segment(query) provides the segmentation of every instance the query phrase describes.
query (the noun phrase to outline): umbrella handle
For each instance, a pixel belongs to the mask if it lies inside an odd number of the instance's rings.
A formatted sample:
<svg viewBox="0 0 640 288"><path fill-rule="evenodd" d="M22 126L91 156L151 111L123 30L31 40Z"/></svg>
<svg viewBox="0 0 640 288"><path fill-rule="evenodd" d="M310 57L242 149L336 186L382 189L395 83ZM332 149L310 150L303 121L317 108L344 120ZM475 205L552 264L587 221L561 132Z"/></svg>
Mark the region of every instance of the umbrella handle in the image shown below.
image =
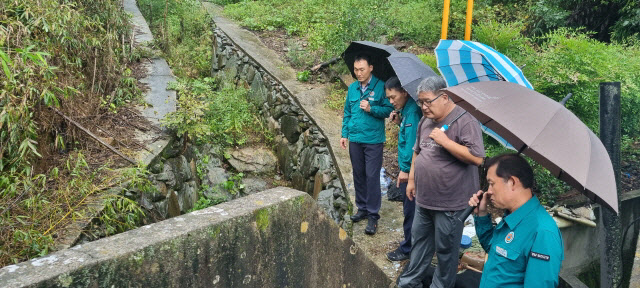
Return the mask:
<svg viewBox="0 0 640 288"><path fill-rule="evenodd" d="M448 124L443 125L440 129L440 130L444 132L448 130L449 129L449 125L453 124L456 121L462 116L468 112L466 111L464 112L459 115Z"/></svg>

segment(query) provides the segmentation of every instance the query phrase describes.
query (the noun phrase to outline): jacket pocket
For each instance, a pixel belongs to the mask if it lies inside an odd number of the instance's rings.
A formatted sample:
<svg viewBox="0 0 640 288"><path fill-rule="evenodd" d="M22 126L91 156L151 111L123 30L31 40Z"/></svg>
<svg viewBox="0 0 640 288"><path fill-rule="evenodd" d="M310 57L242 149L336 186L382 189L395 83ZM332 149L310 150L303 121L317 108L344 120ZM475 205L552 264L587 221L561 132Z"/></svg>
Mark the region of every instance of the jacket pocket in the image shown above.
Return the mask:
<svg viewBox="0 0 640 288"><path fill-rule="evenodd" d="M505 243L501 243L494 246L493 251L494 255L494 259L496 262L496 267L500 272L505 273L512 275L524 275L525 267L525 258L519 251L512 248L503 244Z"/></svg>

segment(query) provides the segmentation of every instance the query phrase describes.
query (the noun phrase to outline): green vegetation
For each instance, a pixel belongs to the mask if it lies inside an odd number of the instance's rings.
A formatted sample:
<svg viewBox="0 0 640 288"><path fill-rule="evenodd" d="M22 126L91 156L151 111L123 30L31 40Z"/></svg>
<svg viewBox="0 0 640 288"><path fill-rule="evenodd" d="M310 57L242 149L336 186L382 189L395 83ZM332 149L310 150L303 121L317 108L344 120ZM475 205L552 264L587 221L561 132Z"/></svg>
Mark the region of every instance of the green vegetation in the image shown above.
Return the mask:
<svg viewBox="0 0 640 288"><path fill-rule="evenodd" d="M298 72L297 73L296 77L298 81L303 82L308 82L310 79L310 72L309 70L306 70Z"/></svg>
<svg viewBox="0 0 640 288"><path fill-rule="evenodd" d="M241 172L230 176L227 181L223 183L223 187L233 195L235 196L240 194L239 193L244 189L244 184L242 184L242 179L245 175Z"/></svg>
<svg viewBox="0 0 640 288"><path fill-rule="evenodd" d="M175 75L179 78L199 78L209 76L210 72L212 39L211 18L202 7L199 0L138 0L138 5L152 31L156 40L156 46L162 50Z"/></svg>
<svg viewBox="0 0 640 288"><path fill-rule="evenodd" d="M255 212L256 221L257 227L260 231L265 232L269 225L269 217L270 211L266 207Z"/></svg>
<svg viewBox="0 0 640 288"><path fill-rule="evenodd" d="M178 108L176 112L169 113L162 123L180 136L195 144L213 143L225 147L238 146L259 142L269 142L273 138L258 117L257 108L248 101L246 88L237 86L225 77L209 78L210 72L212 40L211 19L198 0L171 1L161 0L139 0L138 4L157 40L155 45L162 50L165 57L178 78L170 87L178 92ZM228 199L214 190L223 189L229 192L232 196L239 195L243 188L242 179L243 173L232 175L221 187L208 187L204 185L200 188L198 200L192 211L201 209L227 201ZM199 178L204 174L203 167L196 167ZM306 73L306 81L311 76Z"/></svg>
<svg viewBox="0 0 640 288"><path fill-rule="evenodd" d="M47 254L53 249L53 241L63 227L73 220L89 216L85 207L89 198L108 188L129 180L110 169L110 163L99 165L88 161L81 149L94 144L86 143L84 134L79 134L55 113L52 107L71 117L81 117L90 114L104 115L117 113L126 104L140 100L140 92L128 66L139 59L140 52L130 48L127 18L121 7L121 1L112 0L98 1L79 0L71 1L44 0L38 1L16 0L0 2L0 228L0 266Z"/></svg>
<svg viewBox="0 0 640 288"><path fill-rule="evenodd" d="M326 107L335 111L341 115L344 109L345 99L347 91L338 83L334 83L331 87L330 93L325 104Z"/></svg>
<svg viewBox="0 0 640 288"><path fill-rule="evenodd" d="M225 83L218 84L219 80L209 77L200 79L183 78L170 87L179 93L178 102L178 111L171 113L162 121L179 135L187 134L199 143L206 142L220 144L225 146L240 145L266 137L266 129L257 117L256 108L247 101L247 90L241 87L236 87L231 84ZM218 88L219 84L223 87Z"/></svg>
<svg viewBox="0 0 640 288"><path fill-rule="evenodd" d="M339 55L352 40L366 40L379 41L381 36L385 35L390 39L396 37L403 40L410 40L422 45L432 45L439 40L441 14L426 11L441 11L443 2L434 0L421 1L343 0L300 1L284 0L250 1L239 1L217 0L213 2L225 5L225 14L239 21L244 26L254 30L268 30L283 29L290 35L302 36L308 40L311 53L325 59ZM450 36L460 38L463 34L466 2L452 1L452 11ZM487 1L476 1L476 7L487 7ZM290 49L296 53L300 53L299 49Z"/></svg>

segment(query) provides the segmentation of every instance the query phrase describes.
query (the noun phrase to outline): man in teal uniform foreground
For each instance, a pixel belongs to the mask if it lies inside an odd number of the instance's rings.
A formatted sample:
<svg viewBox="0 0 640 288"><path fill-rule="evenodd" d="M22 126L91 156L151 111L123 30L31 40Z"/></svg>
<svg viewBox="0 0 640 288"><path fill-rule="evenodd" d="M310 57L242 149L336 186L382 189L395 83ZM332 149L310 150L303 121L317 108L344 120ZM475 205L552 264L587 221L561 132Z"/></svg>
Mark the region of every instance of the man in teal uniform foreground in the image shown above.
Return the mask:
<svg viewBox="0 0 640 288"><path fill-rule="evenodd" d="M533 171L525 159L516 154L505 154L487 160L485 166L488 167L487 178L490 188L483 194L481 190L470 198L469 206L476 206L475 225L478 238L483 248L488 254L488 259L484 266L480 287L556 287L559 283L558 276L564 256L562 236L555 222L532 192L533 182ZM489 200L496 208L505 209L505 217L497 226L493 227L490 216L487 212L487 204ZM479 195L484 195L480 201Z"/></svg>
<svg viewBox="0 0 640 288"><path fill-rule="evenodd" d="M352 83L349 87L345 103L340 144L344 150L349 142L349 152L353 170L356 204L358 212L350 218L354 223L368 218L368 223L365 229L365 233L371 235L376 234L378 218L380 218L379 211L381 205L380 172L383 160L383 147L385 140L384 119L388 117L393 108L389 101L385 96L384 81L379 79L372 74L373 70L370 58L366 55L356 55L354 62L354 73L358 81Z"/></svg>

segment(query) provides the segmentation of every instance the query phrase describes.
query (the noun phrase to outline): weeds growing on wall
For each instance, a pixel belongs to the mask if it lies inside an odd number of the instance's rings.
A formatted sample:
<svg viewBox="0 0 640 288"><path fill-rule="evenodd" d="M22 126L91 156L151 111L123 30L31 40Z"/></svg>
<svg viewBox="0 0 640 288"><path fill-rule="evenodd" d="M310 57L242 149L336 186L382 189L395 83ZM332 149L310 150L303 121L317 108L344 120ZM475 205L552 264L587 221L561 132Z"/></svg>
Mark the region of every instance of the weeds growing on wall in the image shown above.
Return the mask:
<svg viewBox="0 0 640 288"><path fill-rule="evenodd" d="M213 143L228 146L242 145L251 140L268 140L269 136L266 130L257 116L257 109L247 101L247 90L241 87L236 87L232 84L223 82L219 79L206 77L202 79L181 79L170 86L178 92L178 110L167 115L163 122L179 135L188 134L190 138L198 143Z"/></svg>

